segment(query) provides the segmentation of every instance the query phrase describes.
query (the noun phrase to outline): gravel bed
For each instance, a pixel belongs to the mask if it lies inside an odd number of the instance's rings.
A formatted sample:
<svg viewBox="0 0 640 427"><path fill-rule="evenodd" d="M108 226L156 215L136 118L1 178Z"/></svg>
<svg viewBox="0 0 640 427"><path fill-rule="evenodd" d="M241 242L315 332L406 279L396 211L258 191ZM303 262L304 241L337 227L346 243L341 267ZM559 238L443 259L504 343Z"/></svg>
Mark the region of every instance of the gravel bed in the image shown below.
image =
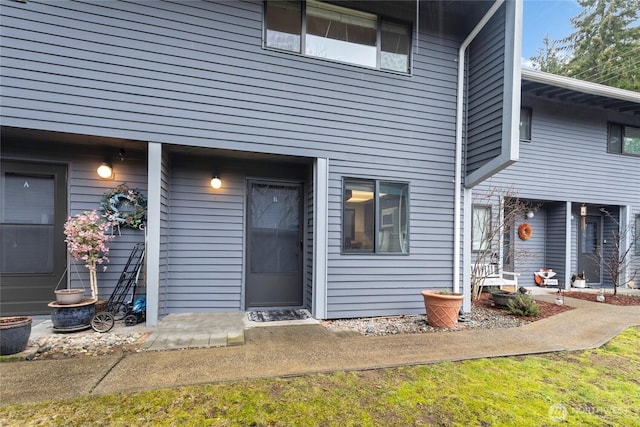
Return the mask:
<svg viewBox="0 0 640 427"><path fill-rule="evenodd" d="M50 336L46 336L30 340L26 358L28 360L61 358L73 356L94 356L110 354L119 354L139 351L139 347L143 340L145 333L107 333L103 334L95 332L90 333L76 334L69 334Z"/></svg>
<svg viewBox="0 0 640 427"><path fill-rule="evenodd" d="M434 328L427 323L426 316L417 314L381 317L326 320L320 322L323 326L336 333L359 334L367 336L379 336L450 331L456 331L468 329L479 329L508 328L521 326L532 322L520 318L508 315L502 312L474 305L471 312L459 317L459 321L456 327L451 329ZM58 334L31 339L28 348L24 353L26 360L49 359L55 359L82 356L95 356L111 354L120 354L138 352L147 332L124 333L119 331L110 333L85 332L69 334Z"/></svg>
<svg viewBox="0 0 640 427"><path fill-rule="evenodd" d="M423 333L445 331L456 331L468 329L485 329L518 327L531 322L493 310L474 306L471 312L459 317L459 322L455 328L448 329L434 328L427 323L426 315L406 315L383 317L343 319L321 321L322 325L334 332L356 332L368 336L382 336L400 334Z"/></svg>

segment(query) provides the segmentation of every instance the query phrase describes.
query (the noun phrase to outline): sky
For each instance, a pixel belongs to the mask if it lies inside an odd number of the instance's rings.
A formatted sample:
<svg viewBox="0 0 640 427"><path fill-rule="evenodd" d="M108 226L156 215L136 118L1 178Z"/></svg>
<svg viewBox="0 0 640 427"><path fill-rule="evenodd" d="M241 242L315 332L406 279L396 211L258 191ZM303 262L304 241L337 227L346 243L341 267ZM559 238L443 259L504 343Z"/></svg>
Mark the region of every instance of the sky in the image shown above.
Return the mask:
<svg viewBox="0 0 640 427"><path fill-rule="evenodd" d="M571 18L578 15L582 9L574 0L524 0L523 23L523 31L522 50L523 66L526 66L529 58L538 54L538 49L543 48L543 38L548 34L550 41L559 40L571 34L574 30L570 21Z"/></svg>

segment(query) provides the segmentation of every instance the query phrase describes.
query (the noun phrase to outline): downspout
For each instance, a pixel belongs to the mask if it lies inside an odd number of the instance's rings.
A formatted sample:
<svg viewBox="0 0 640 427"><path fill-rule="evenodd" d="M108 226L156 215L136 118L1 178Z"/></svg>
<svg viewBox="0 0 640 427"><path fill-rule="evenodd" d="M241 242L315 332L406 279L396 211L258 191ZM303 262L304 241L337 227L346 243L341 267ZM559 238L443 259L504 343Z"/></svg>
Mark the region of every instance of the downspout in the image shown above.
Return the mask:
<svg viewBox="0 0 640 427"><path fill-rule="evenodd" d="M464 108L464 92L465 60L466 50L470 44L502 5L506 0L496 0L495 2L460 46L458 53L457 97L456 114L455 149L454 202L454 243L453 266L453 292L460 293L460 271L461 259L460 255L461 243L461 197L462 175L463 128Z"/></svg>

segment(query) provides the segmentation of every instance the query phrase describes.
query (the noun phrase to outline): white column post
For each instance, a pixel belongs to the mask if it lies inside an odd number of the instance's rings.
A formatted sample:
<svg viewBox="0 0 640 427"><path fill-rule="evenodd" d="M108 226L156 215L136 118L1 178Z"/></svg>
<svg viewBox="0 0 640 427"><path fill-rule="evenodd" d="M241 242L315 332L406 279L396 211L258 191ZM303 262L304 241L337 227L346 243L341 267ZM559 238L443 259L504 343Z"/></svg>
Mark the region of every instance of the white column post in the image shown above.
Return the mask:
<svg viewBox="0 0 640 427"><path fill-rule="evenodd" d="M565 279L564 288L569 290L571 286L571 274L572 276L571 267L572 269L571 263L572 243L572 202L566 202L565 230L565 270L564 275Z"/></svg>
<svg viewBox="0 0 640 427"><path fill-rule="evenodd" d="M462 311L464 313L469 313L471 310L471 291L472 242L472 236L473 232L472 227L473 195L472 189L464 188L464 195L463 232L463 264L462 268L463 272L463 287L462 292L464 295Z"/></svg>
<svg viewBox="0 0 640 427"><path fill-rule="evenodd" d="M314 252L313 259L313 316L318 319L325 319L327 316L327 270L328 248L328 168L329 162L327 158L317 158L314 164L313 177L314 181L313 185L314 193L313 198L314 202L313 243Z"/></svg>
<svg viewBox="0 0 640 427"><path fill-rule="evenodd" d="M147 216L146 267L146 298L147 302L146 313L146 322L147 326L157 326L159 315L160 251L160 243L161 187L162 165L162 144L149 142L148 145L148 187Z"/></svg>

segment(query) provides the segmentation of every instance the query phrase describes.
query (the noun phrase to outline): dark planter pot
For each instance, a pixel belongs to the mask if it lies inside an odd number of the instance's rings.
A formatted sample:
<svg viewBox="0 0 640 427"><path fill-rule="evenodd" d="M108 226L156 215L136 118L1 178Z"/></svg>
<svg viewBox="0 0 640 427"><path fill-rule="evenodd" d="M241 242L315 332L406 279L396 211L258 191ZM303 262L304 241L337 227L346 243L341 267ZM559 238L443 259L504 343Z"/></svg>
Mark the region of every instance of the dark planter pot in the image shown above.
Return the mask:
<svg viewBox="0 0 640 427"><path fill-rule="evenodd" d="M83 299L80 303L74 304L60 304L56 302L50 302L48 306L52 308L51 318L53 326L53 330L59 332L67 332L83 330L90 327L90 323L95 313L95 309L96 299Z"/></svg>
<svg viewBox="0 0 640 427"><path fill-rule="evenodd" d="M516 297L515 293L500 290L491 292L491 297L495 305L499 307L508 308L509 301L513 301Z"/></svg>
<svg viewBox="0 0 640 427"><path fill-rule="evenodd" d="M26 348L31 332L32 318L27 316L17 316L15 317L0 317L0 355L8 355L22 352Z"/></svg>

